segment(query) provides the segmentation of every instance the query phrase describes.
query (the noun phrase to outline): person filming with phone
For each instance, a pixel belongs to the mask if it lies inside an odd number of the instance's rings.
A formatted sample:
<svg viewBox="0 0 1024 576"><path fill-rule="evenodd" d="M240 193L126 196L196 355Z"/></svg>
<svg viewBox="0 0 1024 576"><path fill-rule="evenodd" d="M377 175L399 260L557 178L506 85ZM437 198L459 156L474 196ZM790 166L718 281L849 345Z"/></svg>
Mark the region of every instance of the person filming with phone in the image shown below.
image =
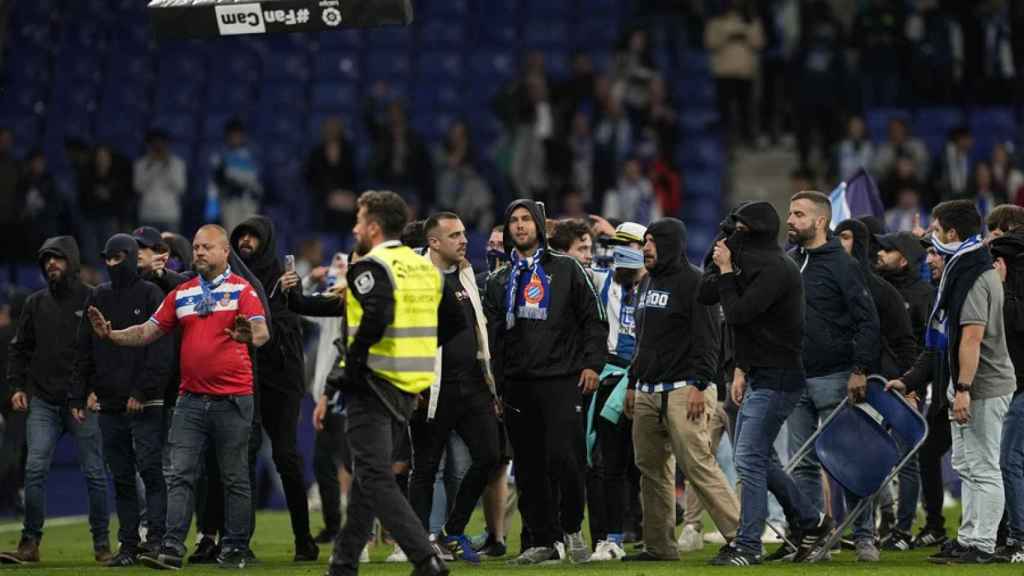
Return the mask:
<svg viewBox="0 0 1024 576"><path fill-rule="evenodd" d="M304 390L304 360L300 317L289 309L281 278L288 271L294 271L294 256L286 256L284 262L278 257L274 226L269 217L255 216L242 222L231 232L231 244L266 290L270 308L270 342L256 352L257 369L256 374L257 404L263 427L271 441L274 464L281 477L284 493L290 516L295 546L295 561L317 561L320 551L311 535L302 459L297 448L297 427Z"/></svg>

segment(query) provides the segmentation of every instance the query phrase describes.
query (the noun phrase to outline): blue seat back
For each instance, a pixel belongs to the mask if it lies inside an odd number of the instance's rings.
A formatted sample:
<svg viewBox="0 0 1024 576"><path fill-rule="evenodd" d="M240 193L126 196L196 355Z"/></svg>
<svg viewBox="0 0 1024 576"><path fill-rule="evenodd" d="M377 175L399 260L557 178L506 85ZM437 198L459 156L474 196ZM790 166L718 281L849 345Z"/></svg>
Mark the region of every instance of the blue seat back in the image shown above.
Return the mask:
<svg viewBox="0 0 1024 576"><path fill-rule="evenodd" d="M877 422L863 411L854 407L844 407L820 433L815 443L815 449L820 462L827 472L846 489L861 498L873 495L882 485L886 478L899 461L900 453L893 437Z"/></svg>
<svg viewBox="0 0 1024 576"><path fill-rule="evenodd" d="M884 418L883 427L890 431L906 449L912 447L924 439L927 433L927 425L922 416L909 404L897 396L897 393L884 391L885 382L883 378L874 375L868 380L867 396L866 401Z"/></svg>

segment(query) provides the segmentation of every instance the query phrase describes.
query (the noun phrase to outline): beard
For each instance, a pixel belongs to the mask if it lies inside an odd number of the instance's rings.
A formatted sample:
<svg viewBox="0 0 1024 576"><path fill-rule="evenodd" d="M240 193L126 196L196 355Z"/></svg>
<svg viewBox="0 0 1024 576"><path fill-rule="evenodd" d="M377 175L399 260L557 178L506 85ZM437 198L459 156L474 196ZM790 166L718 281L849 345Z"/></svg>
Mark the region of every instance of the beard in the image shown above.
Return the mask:
<svg viewBox="0 0 1024 576"><path fill-rule="evenodd" d="M815 232L813 228L808 228L803 230L791 228L787 232L787 238L791 243L802 246L811 240L813 240L815 236Z"/></svg>
<svg viewBox="0 0 1024 576"><path fill-rule="evenodd" d="M361 238L357 238L357 244L356 242L355 252L358 256L362 257L369 253L372 247L366 241Z"/></svg>
<svg viewBox="0 0 1024 576"><path fill-rule="evenodd" d="M613 280L621 286L630 287L634 286L637 282L640 273L639 269L620 268L613 271Z"/></svg>
<svg viewBox="0 0 1024 576"><path fill-rule="evenodd" d="M56 290L64 286L66 278L66 272L59 270L52 271L48 271L46 275L48 286L52 289Z"/></svg>

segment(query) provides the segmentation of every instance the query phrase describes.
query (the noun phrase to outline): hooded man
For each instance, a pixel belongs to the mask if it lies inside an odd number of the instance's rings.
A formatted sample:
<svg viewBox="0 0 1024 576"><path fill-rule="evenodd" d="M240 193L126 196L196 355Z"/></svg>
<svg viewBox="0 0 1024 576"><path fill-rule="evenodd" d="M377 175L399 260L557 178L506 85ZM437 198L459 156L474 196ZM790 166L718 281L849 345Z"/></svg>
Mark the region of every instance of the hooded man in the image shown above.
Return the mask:
<svg viewBox="0 0 1024 576"><path fill-rule="evenodd" d="M46 240L38 252L38 262L49 286L34 293L27 300L18 322L17 331L9 346L7 381L13 393L11 400L14 411L27 411L27 454L25 474L25 514L22 535L17 551L0 555L1 563L38 562L45 514L45 485L57 441L66 432L76 437L81 467L86 478L89 500L89 520L96 561L104 564L112 558L109 547L107 483L101 448L102 441L97 416L90 410L81 424L74 419L67 402L71 389L71 377L79 332L88 329L82 318L94 291L79 280L80 260L78 245L72 236L58 236Z"/></svg>
<svg viewBox="0 0 1024 576"><path fill-rule="evenodd" d="M595 390L606 353L607 327L603 308L586 272L576 260L548 249L542 207L530 200L518 200L506 208L504 242L510 265L489 276L485 299L496 377L506 408L505 412L517 465L517 483L522 492L521 506L525 526L531 537L530 545L512 564L532 565L561 559L555 543L564 544L572 562L586 562L591 554L581 535L584 506L585 447L581 422L581 393Z"/></svg>
<svg viewBox="0 0 1024 576"><path fill-rule="evenodd" d="M678 560L678 553L673 535L675 522L674 477L670 464L673 455L723 535L730 541L735 538L739 522L739 504L711 450L710 422L717 405L716 375L719 332L716 309L698 302L701 273L687 261L685 254L686 230L682 222L672 217L652 223L645 236L644 260L648 275L640 287L636 351L629 373L629 389L626 399L626 413L633 418L633 441L637 465L642 474L641 487L644 515L645 550L625 559L643 561Z"/></svg>
<svg viewBox="0 0 1024 576"><path fill-rule="evenodd" d="M1004 311L1004 293L1000 275L993 267L992 257L981 241L981 217L971 200L954 200L941 203L931 212L934 220L933 247L944 259L937 300L930 316L925 351L920 355L912 369L899 380L891 381L889 387L901 390L919 388L924 382L933 381L933 397L944 396L948 402L952 431L952 464L963 480L963 515L957 537L928 560L937 563L986 564L994 560L997 529L1003 513L1005 497L1002 475L998 465L1005 417L1016 386L1016 378L1007 345Z"/></svg>
<svg viewBox="0 0 1024 576"><path fill-rule="evenodd" d="M794 561L803 561L830 532L830 521L821 519L811 500L798 489L796 483L783 469L774 448L774 441L807 387L802 357L804 319L804 295L799 270L777 243L780 222L776 210L768 202L754 202L741 205L727 217L705 269L700 299L706 306L721 302L728 329L733 331L735 366L731 391L732 400L740 406L735 431L735 459L741 487L740 525L734 540L711 562L715 565L742 566L761 563L761 540L767 517L767 491L771 491L783 508L798 546Z"/></svg>
<svg viewBox="0 0 1024 576"><path fill-rule="evenodd" d="M876 255L876 270L881 277L893 285L901 294L905 302L910 318L912 330L920 352L924 347L924 339L928 317L935 297L935 288L921 277L920 270L921 261L925 254L925 250L919 239L909 232L900 232L876 237L880 248Z"/></svg>
<svg viewBox="0 0 1024 576"><path fill-rule="evenodd" d="M276 240L273 223L265 216L254 216L241 223L231 233L231 244L268 293L271 316L271 341L257 352L257 385L262 426L271 441L274 464L280 475L291 519L295 545L295 561L315 561L319 555L319 549L311 536L302 460L297 448L297 427L304 388L304 362L300 318L288 308L286 291L278 285L285 268L277 254Z"/></svg>
<svg viewBox="0 0 1024 576"><path fill-rule="evenodd" d="M847 253L854 257L860 265L877 310L880 328L880 358L878 364L871 366L872 373L880 373L888 379L898 376L910 368L919 352L912 330L908 307L902 296L890 283L878 276L870 266L868 239L870 234L866 225L859 220L849 219L838 224L834 231ZM920 484L918 461L915 456L900 471L899 489L900 493L898 513L893 511L894 503L890 490L883 491L878 502L882 515L880 532L885 530L881 542L883 549L897 551L909 550L912 546L913 536L911 531L916 515ZM918 407L918 395L912 393L907 399ZM905 451L911 447L901 446Z"/></svg>
<svg viewBox="0 0 1024 576"><path fill-rule="evenodd" d="M806 301L806 323L804 335L803 359L807 374L807 389L787 422L791 457L817 431L820 421L828 417L847 396L853 402L863 402L867 375L879 360L879 318L860 264L845 252L839 239L829 234L831 206L828 196L816 191L803 191L792 196L787 224L787 238L798 247L791 253L801 273ZM805 495L812 500L820 511L824 511L820 464L813 450L795 466L794 476ZM854 537L858 561L875 562L879 559L874 532L873 507L869 507L854 523ZM852 492L846 491L847 506L851 509L860 501Z"/></svg>
<svg viewBox="0 0 1024 576"><path fill-rule="evenodd" d="M165 531L166 489L162 468L162 456L164 445L164 393L172 364L176 359L173 339L162 339L143 348L122 348L97 338L91 330L79 330L78 356L72 376L71 407L76 420L83 423L87 417L85 406L87 396L95 393L103 442L103 454L114 483L116 505L120 527L118 537L122 547L108 565L112 567L133 566L144 548L139 536L140 510L136 481L137 474L143 479L146 501L147 548L159 546ZM154 284L140 279L137 264L138 243L128 234L115 234L107 242L102 255L106 263L110 281L97 287L92 302L118 330L143 322L154 314L164 298L163 291Z"/></svg>
<svg viewBox="0 0 1024 576"><path fill-rule="evenodd" d="M624 404L629 381L628 370L636 348L635 314L638 304L638 288L647 271L644 265L643 246L647 228L637 223L627 222L618 226L608 244L613 246L612 269L596 269L592 271L609 326L606 364L600 376L600 382L588 409L587 445L590 468L587 489L589 519L592 540L597 543L591 561L613 561L625 558L624 537L626 510L626 484L627 472L634 462L630 419L623 417Z"/></svg>

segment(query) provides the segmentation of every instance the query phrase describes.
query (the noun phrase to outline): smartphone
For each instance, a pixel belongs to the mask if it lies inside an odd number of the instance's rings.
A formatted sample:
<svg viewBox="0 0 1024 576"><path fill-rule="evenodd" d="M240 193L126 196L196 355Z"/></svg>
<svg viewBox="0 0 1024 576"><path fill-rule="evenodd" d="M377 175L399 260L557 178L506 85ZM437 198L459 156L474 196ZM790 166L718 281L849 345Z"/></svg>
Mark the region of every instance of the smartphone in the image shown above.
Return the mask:
<svg viewBox="0 0 1024 576"><path fill-rule="evenodd" d="M295 256L291 254L287 254L289 255L285 255L284 263L285 271L288 272L295 272Z"/></svg>
<svg viewBox="0 0 1024 576"><path fill-rule="evenodd" d="M541 211L542 218L546 219L547 218L546 207L544 202L542 201L535 201L536 205L540 208L540 213Z"/></svg>

